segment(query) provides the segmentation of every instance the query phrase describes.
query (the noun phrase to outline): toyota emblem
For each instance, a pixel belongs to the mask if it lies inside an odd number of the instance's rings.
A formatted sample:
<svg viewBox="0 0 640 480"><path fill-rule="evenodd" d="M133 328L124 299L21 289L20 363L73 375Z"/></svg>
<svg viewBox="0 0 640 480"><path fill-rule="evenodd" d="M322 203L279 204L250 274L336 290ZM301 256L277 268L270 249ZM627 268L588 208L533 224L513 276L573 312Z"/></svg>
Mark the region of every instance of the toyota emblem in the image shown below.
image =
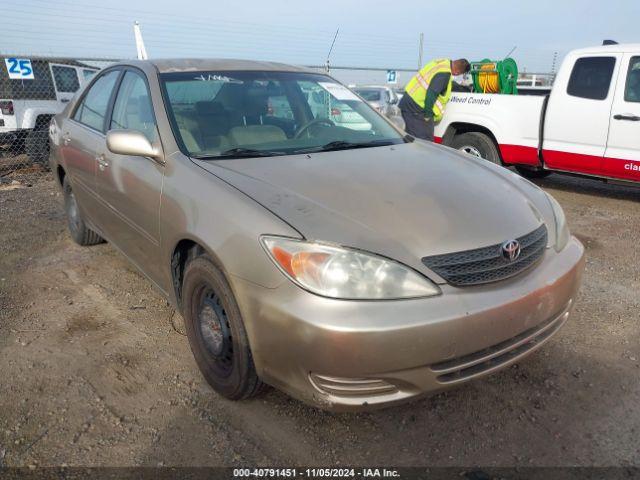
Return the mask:
<svg viewBox="0 0 640 480"><path fill-rule="evenodd" d="M521 252L521 248L520 243L516 240L510 240L503 243L501 248L502 254L505 259L510 262L513 262L519 258Z"/></svg>

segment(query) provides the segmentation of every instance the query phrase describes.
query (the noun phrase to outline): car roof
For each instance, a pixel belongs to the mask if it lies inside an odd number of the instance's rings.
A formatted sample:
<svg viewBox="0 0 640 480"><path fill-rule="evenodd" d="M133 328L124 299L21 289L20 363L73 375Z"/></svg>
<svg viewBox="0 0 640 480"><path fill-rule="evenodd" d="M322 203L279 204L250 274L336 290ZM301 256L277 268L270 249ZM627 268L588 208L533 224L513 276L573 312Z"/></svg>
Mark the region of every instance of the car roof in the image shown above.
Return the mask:
<svg viewBox="0 0 640 480"><path fill-rule="evenodd" d="M183 58L179 59L168 59L134 60L122 63L141 67L152 65L161 73L201 71L262 71L283 72L324 73L309 68L274 62L245 60L241 59L210 59L194 58L192 59Z"/></svg>
<svg viewBox="0 0 640 480"><path fill-rule="evenodd" d="M590 54L613 53L640 53L640 43L633 44L623 44L603 45L585 48L574 50L570 53L581 55L582 54Z"/></svg>

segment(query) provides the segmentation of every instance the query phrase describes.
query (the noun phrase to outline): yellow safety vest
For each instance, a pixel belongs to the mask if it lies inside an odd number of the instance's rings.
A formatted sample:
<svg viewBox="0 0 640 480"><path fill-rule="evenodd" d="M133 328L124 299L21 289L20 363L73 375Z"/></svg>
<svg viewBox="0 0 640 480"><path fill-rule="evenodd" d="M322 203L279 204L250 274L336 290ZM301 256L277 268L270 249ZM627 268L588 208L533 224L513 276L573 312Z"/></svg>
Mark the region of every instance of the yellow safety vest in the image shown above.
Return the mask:
<svg viewBox="0 0 640 480"><path fill-rule="evenodd" d="M427 90L434 76L439 73L451 73L451 63L449 59L436 59L424 66L408 83L405 88L405 92L424 110L426 99ZM443 94L439 95L433 107L434 121L440 121L443 115L445 106L450 98L452 90L453 79L451 75L446 92Z"/></svg>

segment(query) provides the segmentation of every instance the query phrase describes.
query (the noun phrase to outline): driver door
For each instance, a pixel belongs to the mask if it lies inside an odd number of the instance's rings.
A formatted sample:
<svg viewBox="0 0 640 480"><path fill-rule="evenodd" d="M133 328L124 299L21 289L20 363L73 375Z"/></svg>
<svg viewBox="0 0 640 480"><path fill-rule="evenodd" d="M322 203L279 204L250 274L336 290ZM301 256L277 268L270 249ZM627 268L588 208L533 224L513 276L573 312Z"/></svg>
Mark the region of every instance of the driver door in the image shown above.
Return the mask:
<svg viewBox="0 0 640 480"><path fill-rule="evenodd" d="M115 154L109 151L104 140L97 159L96 180L97 192L107 211L104 216L102 226L108 238L118 246L125 254L157 283L161 276L159 218L161 192L164 172L164 163L150 158ZM126 69L116 95L108 130L119 129L135 130L141 132L154 144L160 146L160 141L146 76L140 71L133 69Z"/></svg>

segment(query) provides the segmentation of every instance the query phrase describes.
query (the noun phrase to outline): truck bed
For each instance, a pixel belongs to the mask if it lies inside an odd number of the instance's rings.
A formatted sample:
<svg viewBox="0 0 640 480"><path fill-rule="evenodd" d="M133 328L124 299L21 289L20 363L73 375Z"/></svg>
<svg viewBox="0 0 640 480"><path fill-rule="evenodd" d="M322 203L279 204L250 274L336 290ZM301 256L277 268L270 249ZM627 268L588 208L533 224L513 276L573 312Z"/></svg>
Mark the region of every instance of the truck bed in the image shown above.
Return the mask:
<svg viewBox="0 0 640 480"><path fill-rule="evenodd" d="M454 93L447 105L443 119L436 126L435 131L436 141L447 143L450 132L464 128L465 124L484 127L496 140L504 163L515 163L537 165L540 133L540 121L546 96L533 95L511 95L464 93Z"/></svg>

